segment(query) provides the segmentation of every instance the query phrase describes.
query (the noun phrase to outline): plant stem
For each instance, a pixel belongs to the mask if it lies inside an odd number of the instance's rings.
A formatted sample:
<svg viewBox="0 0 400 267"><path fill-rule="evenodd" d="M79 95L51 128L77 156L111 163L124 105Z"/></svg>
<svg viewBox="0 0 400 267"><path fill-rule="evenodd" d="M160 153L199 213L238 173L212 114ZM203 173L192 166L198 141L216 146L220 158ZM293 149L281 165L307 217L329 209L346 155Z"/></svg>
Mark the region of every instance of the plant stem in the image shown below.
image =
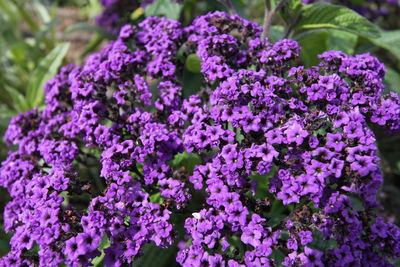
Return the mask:
<svg viewBox="0 0 400 267"><path fill-rule="evenodd" d="M217 0L221 3L226 7L230 15L234 15L236 13L233 5L231 1L232 0Z"/></svg>
<svg viewBox="0 0 400 267"><path fill-rule="evenodd" d="M286 0L280 0L277 5L273 8L271 8L271 0L265 0L265 8L264 25L263 30L262 37L265 38L269 32L272 22L273 19L278 10L285 4Z"/></svg>

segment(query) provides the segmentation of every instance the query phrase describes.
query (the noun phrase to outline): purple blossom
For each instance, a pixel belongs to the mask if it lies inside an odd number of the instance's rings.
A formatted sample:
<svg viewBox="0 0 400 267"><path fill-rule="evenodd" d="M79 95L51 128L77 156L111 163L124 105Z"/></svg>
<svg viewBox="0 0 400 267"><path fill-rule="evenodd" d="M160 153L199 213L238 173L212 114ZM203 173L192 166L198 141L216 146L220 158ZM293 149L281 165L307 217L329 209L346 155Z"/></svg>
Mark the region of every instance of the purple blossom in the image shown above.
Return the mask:
<svg viewBox="0 0 400 267"><path fill-rule="evenodd" d="M261 28L254 23L222 12L214 12L197 18L187 27L167 18L149 17L136 26L124 26L117 40L111 42L101 51L88 57L83 66L65 66L45 87L46 107L42 110L33 109L12 119L5 135L6 143L16 147L2 164L0 171L0 185L6 188L12 198L4 210L4 230L13 233L10 253L0 259L0 266L57 266L61 263L72 266L87 266L104 251L104 263L108 266L130 265L150 244L163 248L179 244L175 261L184 266L276 266L365 266L372 262L377 266L389 265L389 260L400 257L400 229L375 216L378 205L376 198L382 179L374 134L368 126L373 123L392 132L400 129L400 101L396 94L383 95L384 66L369 54L350 56L336 50L320 54L321 64L307 69L294 63L300 52L300 46L293 40L282 40L273 44L261 37ZM196 53L200 59L204 80L197 93L187 97L182 75L185 60L177 60L178 50L184 56ZM315 250L314 237L318 236L337 245L332 248ZM272 257L274 249L286 254L282 264ZM105 250L100 244L103 239L110 244ZM184 225L184 235L179 235L179 225ZM353 199L358 199L362 206L354 206ZM30 251L36 243L40 252Z"/></svg>

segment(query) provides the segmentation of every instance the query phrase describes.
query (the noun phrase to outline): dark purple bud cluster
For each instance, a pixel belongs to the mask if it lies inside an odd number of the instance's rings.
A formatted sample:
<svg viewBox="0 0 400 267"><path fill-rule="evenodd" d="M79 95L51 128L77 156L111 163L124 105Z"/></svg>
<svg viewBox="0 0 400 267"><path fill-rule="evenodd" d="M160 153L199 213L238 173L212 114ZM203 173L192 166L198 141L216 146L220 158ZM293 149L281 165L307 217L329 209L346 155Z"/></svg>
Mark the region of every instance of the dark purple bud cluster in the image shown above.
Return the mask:
<svg viewBox="0 0 400 267"><path fill-rule="evenodd" d="M141 6L140 1L136 0L99 0L104 9L102 13L96 18L96 24L97 24L105 29L109 32L113 34L118 34L119 30L122 26L130 21L130 16L132 12Z"/></svg>
<svg viewBox="0 0 400 267"><path fill-rule="evenodd" d="M254 23L219 11L197 18L189 27L182 27L179 22L151 16L137 26L125 25L116 41L111 42L99 53L91 55L83 66L65 66L45 87L47 106L42 110L33 110L13 118L5 136L7 143L16 147L0 168L0 185L7 188L12 198L5 210L5 231L14 232L11 242L11 252L0 260L0 266L57 266L63 262L70 266L88 266L95 257L102 257L100 247L104 248L104 261L107 266L122 266L139 257L146 243L161 247L175 246L179 248L176 259L182 266L274 266L279 264L276 253L285 255L282 264L286 266L388 266L390 259L400 257L400 229L375 216L378 205L376 195L382 181L374 135L367 125L376 124L393 131L400 130L400 98L394 93L383 95L385 67L374 57L367 54L351 56L333 50L320 55L321 63L309 69L294 64L302 51L296 41L284 40L273 43L260 37L262 29ZM204 78L198 93L184 98L185 56L195 53L201 60L201 72ZM186 156L197 164L193 170L175 160ZM179 227L178 218L184 217L184 240L177 240ZM331 246L323 248L318 246L317 238Z"/></svg>

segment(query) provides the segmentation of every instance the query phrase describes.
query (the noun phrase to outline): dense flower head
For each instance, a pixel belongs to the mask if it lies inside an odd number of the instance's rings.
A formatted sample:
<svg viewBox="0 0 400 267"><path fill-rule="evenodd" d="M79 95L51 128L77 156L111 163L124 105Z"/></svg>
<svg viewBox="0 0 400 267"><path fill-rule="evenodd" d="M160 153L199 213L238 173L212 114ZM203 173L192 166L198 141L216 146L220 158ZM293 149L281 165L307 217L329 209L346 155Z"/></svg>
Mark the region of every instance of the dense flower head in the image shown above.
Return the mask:
<svg viewBox="0 0 400 267"><path fill-rule="evenodd" d="M286 266L387 266L390 258L400 257L400 229L375 216L376 209L381 209L375 198L382 181L374 134L368 126L374 124L392 131L400 130L400 99L395 93L383 95L385 67L374 57L368 54L350 56L338 51L329 51L320 55L321 63L311 68L295 65L302 50L296 41L283 39L273 44L261 36L261 28L256 24L222 12L214 12L198 18L187 28L167 18L149 17L137 26L124 25L118 39L109 43L101 52L91 55L83 66L66 65L45 87L47 107L42 110L35 109L13 118L5 135L6 142L16 148L2 164L0 171L0 185L7 188L12 198L5 210L5 229L14 234L11 240L11 252L0 260L0 266L32 265L57 266L62 263L72 266L88 266L104 247L104 263L108 266L124 266L141 256L145 245L180 248L175 258L182 266L273 266L281 263ZM202 80L197 92L189 96L185 91L185 57L195 54L200 58ZM276 253L284 255L282 263L277 261ZM328 246L320 247L317 240L323 240Z"/></svg>

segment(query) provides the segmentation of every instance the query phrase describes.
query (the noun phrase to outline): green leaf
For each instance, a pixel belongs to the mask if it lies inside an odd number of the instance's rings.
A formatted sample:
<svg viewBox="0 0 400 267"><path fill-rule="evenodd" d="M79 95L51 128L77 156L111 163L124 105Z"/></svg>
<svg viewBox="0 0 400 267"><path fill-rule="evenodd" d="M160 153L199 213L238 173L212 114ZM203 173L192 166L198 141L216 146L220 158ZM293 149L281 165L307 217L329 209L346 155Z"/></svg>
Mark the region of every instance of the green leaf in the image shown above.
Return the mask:
<svg viewBox="0 0 400 267"><path fill-rule="evenodd" d="M350 3L352 6L363 6L366 2L368 0L351 0Z"/></svg>
<svg viewBox="0 0 400 267"><path fill-rule="evenodd" d="M195 73L191 72L185 68L183 72L183 82L182 80L183 94L185 98L187 98L192 95L198 93L204 82L204 77L202 73Z"/></svg>
<svg viewBox="0 0 400 267"><path fill-rule="evenodd" d="M101 35L97 34L96 34L86 46L84 51L81 56L82 60L83 59L88 55L97 49L97 48L101 43L104 39Z"/></svg>
<svg viewBox="0 0 400 267"><path fill-rule="evenodd" d="M285 257L285 255L282 251L278 249L274 249L270 257L275 260L275 261L277 264L277 266L282 266L282 264L281 264Z"/></svg>
<svg viewBox="0 0 400 267"><path fill-rule="evenodd" d="M38 45L43 44L41 43L49 42L49 46L53 44L51 43L45 39L47 35L52 34L55 27L59 22L60 21L56 18L43 25L42 26L38 32L35 37L35 43ZM49 40L54 41L56 40L51 40L51 39ZM51 47L53 47L52 45Z"/></svg>
<svg viewBox="0 0 400 267"><path fill-rule="evenodd" d="M67 52L69 48L70 43L62 43L57 46L41 61L32 74L31 78L28 83L27 90L27 95L26 99L30 107L30 108L38 106L42 103L44 95L43 88L46 82L52 78L58 71Z"/></svg>
<svg viewBox="0 0 400 267"><path fill-rule="evenodd" d="M378 38L371 38L370 41L375 44L375 45L387 50L393 54L399 61L400 59L400 30L395 30L391 31L383 31L381 32L381 36Z"/></svg>
<svg viewBox="0 0 400 267"><path fill-rule="evenodd" d="M179 214L176 213L171 216L170 221L173 225L173 228L176 233L176 237L173 241L173 244L167 248L158 247L153 243L146 244L143 249L143 255L139 258L134 260L131 266L134 267L139 267L143 266L148 267L171 267L180 266L176 261L176 256L178 248L178 243L183 240L185 234L184 225L187 215Z"/></svg>
<svg viewBox="0 0 400 267"><path fill-rule="evenodd" d="M295 33L299 33L313 29L335 29L352 33L361 36L372 38L378 38L380 32L378 27L356 12L346 7L333 5L326 3L318 3L306 5L302 8L301 17L295 27Z"/></svg>
<svg viewBox="0 0 400 267"><path fill-rule="evenodd" d="M23 95L15 89L7 86L2 87L5 89L10 96L12 100L12 105L15 111L19 112L23 112L29 110L30 108L30 106Z"/></svg>
<svg viewBox="0 0 400 267"><path fill-rule="evenodd" d="M234 259L241 259L244 255L246 251L245 246L245 245L240 239L238 236L233 235L227 237L230 246L226 252L225 253L230 257Z"/></svg>
<svg viewBox="0 0 400 267"><path fill-rule="evenodd" d="M10 242L11 234L9 233L5 233L2 226L1 228L0 226L0 257L1 257L8 253L10 249ZM0 190L0 195L4 194L5 195L7 194L2 190ZM9 199L0 199L0 201L4 201L3 203Z"/></svg>
<svg viewBox="0 0 400 267"><path fill-rule="evenodd" d="M186 68L191 72L196 73L200 73L201 71L201 59L195 54L190 54L186 59Z"/></svg>
<svg viewBox="0 0 400 267"><path fill-rule="evenodd" d="M369 38L367 38L359 36L358 39L357 45L355 50L355 54L374 53L379 49L379 47L372 43Z"/></svg>
<svg viewBox="0 0 400 267"><path fill-rule="evenodd" d="M180 16L180 13L182 9L182 5L178 3L173 2L170 0L156 0L155 2L151 4L146 6L144 13L146 17L149 16L164 16L170 19L178 20Z"/></svg>
<svg viewBox="0 0 400 267"><path fill-rule="evenodd" d="M165 198L161 197L161 193L159 192L157 193L156 193L150 196L150 201L151 203L155 203L159 204L163 203L164 199Z"/></svg>
<svg viewBox="0 0 400 267"><path fill-rule="evenodd" d="M105 256L104 249L109 247L110 246L110 242L106 234L103 234L103 237L101 242L99 246L99 251L100 249L101 255L97 257L95 257L92 261L92 263L94 267L100 266L104 266L103 261Z"/></svg>
<svg viewBox="0 0 400 267"><path fill-rule="evenodd" d="M21 3L21 1L12 0L14 1L0 1L2 2L6 2L6 5L10 5L15 7L15 9L18 13L17 12L18 19L22 19L30 28L30 30L34 33L38 31L39 29L39 25L37 24L33 15L31 12L27 12L27 10L23 3Z"/></svg>
<svg viewBox="0 0 400 267"><path fill-rule="evenodd" d="M77 31L84 31L89 32L96 33L106 39L110 39L111 40L115 39L115 36L109 33L103 28L99 26L85 23L78 23L74 24L65 29L64 33L67 34Z"/></svg>
<svg viewBox="0 0 400 267"><path fill-rule="evenodd" d="M272 196L269 192L269 179L275 176L278 170L276 166L271 169L269 173L264 175L256 174L250 176L251 181L257 181L257 185L255 197L257 199L262 199L266 197L272 197Z"/></svg>
<svg viewBox="0 0 400 267"><path fill-rule="evenodd" d="M302 10L303 4L301 0L287 0L286 4L281 8L280 15L285 22L290 25L296 22ZM280 0L274 0L272 4L274 5L272 6L276 6Z"/></svg>
<svg viewBox="0 0 400 267"><path fill-rule="evenodd" d="M232 0L232 3L234 10L240 17L248 20L249 18L246 11L247 11L247 4L245 0Z"/></svg>
<svg viewBox="0 0 400 267"><path fill-rule="evenodd" d="M351 204L352 204L352 208L357 211L364 211L365 209L363 203L363 201L357 197L355 196L349 196Z"/></svg>
<svg viewBox="0 0 400 267"><path fill-rule="evenodd" d="M173 245L168 248L162 248L158 247L152 243L144 246L143 252L143 256L138 259L131 264L134 267L144 266L149 267L165 267L180 266L176 262L175 258L176 256L176 249Z"/></svg>
<svg viewBox="0 0 400 267"><path fill-rule="evenodd" d="M43 23L50 23L52 19L46 7L41 3L37 1L35 1L34 4L33 4L37 12L37 13L41 19Z"/></svg>
<svg viewBox="0 0 400 267"><path fill-rule="evenodd" d="M2 11L2 15L4 14L7 18L9 21L14 23L18 22L20 18L16 7L13 3L6 0L0 0L0 10Z"/></svg>
<svg viewBox="0 0 400 267"><path fill-rule="evenodd" d="M310 31L300 36L297 40L303 48L301 52L301 57L305 65L308 67L315 65L319 62L318 55L327 50L326 44L328 39L328 33L324 30L313 30L315 31Z"/></svg>
<svg viewBox="0 0 400 267"><path fill-rule="evenodd" d="M284 34L285 28L281 25L272 25L268 35L268 40L273 43L274 43L284 38Z"/></svg>
<svg viewBox="0 0 400 267"><path fill-rule="evenodd" d="M176 168L181 167L185 167L186 170L191 173L193 172L195 166L201 164L201 159L199 155L198 154L183 152L184 153L176 154L174 158L173 160L172 158L171 165Z"/></svg>
<svg viewBox="0 0 400 267"><path fill-rule="evenodd" d="M128 216L124 218L124 224L127 226L129 226L131 217L129 216Z"/></svg>
<svg viewBox="0 0 400 267"><path fill-rule="evenodd" d="M85 0L86 4L82 7L79 10L81 14L85 17L92 19L99 15L102 12L103 8L103 7L99 0ZM55 3L57 3L56 1Z"/></svg>
<svg viewBox="0 0 400 267"><path fill-rule="evenodd" d="M329 249L333 249L337 248L337 244L336 240L332 239L324 240L324 239L321 232L320 231L317 231L313 232L313 240L308 246L314 249L317 249L321 251L325 251Z"/></svg>
<svg viewBox="0 0 400 267"><path fill-rule="evenodd" d="M20 66L25 67L27 62L26 63L27 57L27 52L26 50L28 47L25 42L17 41L10 46L9 47L9 51L12 59L15 63L16 64Z"/></svg>
<svg viewBox="0 0 400 267"><path fill-rule="evenodd" d="M347 32L336 30L328 30L328 37L326 45L327 50L334 50L341 51L348 54L354 54L354 50L358 40L358 36L354 34Z"/></svg>
<svg viewBox="0 0 400 267"><path fill-rule="evenodd" d="M393 91L399 94L400 94L400 73L389 67L386 67L387 71L384 82L387 87L388 90Z"/></svg>
<svg viewBox="0 0 400 267"><path fill-rule="evenodd" d="M5 106L1 105L3 106L0 106L0 134L3 135L5 130L8 128L9 122L12 117L16 115L17 115L15 111L13 111ZM0 198L1 200L1 196Z"/></svg>

